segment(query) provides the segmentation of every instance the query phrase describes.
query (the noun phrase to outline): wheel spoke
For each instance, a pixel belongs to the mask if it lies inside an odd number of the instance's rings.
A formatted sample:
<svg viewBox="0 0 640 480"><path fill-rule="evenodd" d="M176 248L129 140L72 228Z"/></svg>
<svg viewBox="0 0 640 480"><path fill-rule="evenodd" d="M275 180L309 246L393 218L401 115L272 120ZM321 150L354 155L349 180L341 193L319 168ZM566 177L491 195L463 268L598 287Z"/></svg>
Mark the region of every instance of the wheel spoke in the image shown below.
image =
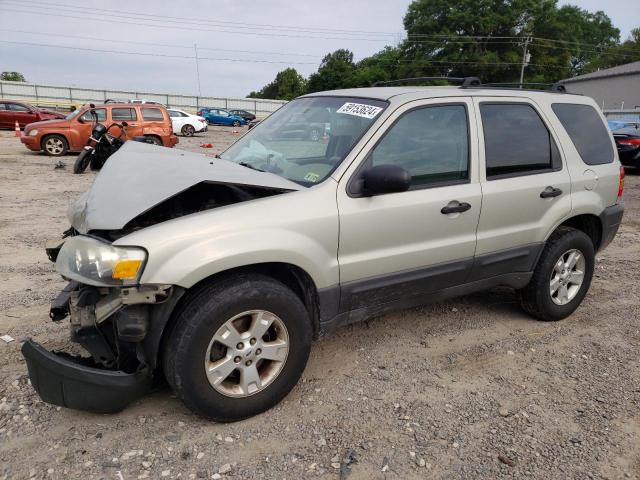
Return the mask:
<svg viewBox="0 0 640 480"><path fill-rule="evenodd" d="M569 270L573 269L580 258L580 254L576 251L574 251L570 253L569 257L566 262L567 270Z"/></svg>
<svg viewBox="0 0 640 480"><path fill-rule="evenodd" d="M215 336L214 340L220 343L229 348L234 348L242 339L240 334L235 327L232 322L226 322L218 331Z"/></svg>
<svg viewBox="0 0 640 480"><path fill-rule="evenodd" d="M211 384L218 385L223 381L235 370L236 366L231 355L221 359L211 363L211 364L207 369L207 375Z"/></svg>
<svg viewBox="0 0 640 480"><path fill-rule="evenodd" d="M261 388L261 381L260 376L255 364L251 364L253 365L247 367L243 367L240 371L240 380L239 385L243 393L246 395L253 393Z"/></svg>
<svg viewBox="0 0 640 480"><path fill-rule="evenodd" d="M272 342L264 343L261 348L262 352L259 357L269 360L278 361L284 362L286 358L288 353L288 343L283 340L277 340Z"/></svg>
<svg viewBox="0 0 640 480"><path fill-rule="evenodd" d="M554 271L559 274L562 273L564 266L564 262L562 256L555 265L554 267Z"/></svg>
<svg viewBox="0 0 640 480"><path fill-rule="evenodd" d="M558 295L557 297L559 301L563 304L568 302L569 298L568 297L568 289L566 285L561 285L559 289L558 290Z"/></svg>
<svg viewBox="0 0 640 480"><path fill-rule="evenodd" d="M583 272L579 270L575 270L570 274L568 278L568 282L575 285L579 285L583 282L584 276L584 272Z"/></svg>
<svg viewBox="0 0 640 480"><path fill-rule="evenodd" d="M550 283L550 292L552 296L556 293L560 285L560 281L558 277L554 277Z"/></svg>
<svg viewBox="0 0 640 480"><path fill-rule="evenodd" d="M273 322L274 318L266 312L260 311L252 316L252 322L249 330L251 337L258 339L262 338L269 328Z"/></svg>

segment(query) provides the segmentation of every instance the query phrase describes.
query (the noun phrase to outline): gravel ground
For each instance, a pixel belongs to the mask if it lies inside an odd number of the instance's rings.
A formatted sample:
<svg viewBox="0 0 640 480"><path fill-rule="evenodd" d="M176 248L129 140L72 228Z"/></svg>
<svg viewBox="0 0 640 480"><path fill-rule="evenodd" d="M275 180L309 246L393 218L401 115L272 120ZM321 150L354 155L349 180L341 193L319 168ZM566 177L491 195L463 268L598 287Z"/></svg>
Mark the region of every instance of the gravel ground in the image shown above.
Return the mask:
<svg viewBox="0 0 640 480"><path fill-rule="evenodd" d="M69 348L68 327L48 321L48 303L64 284L44 255L45 239L57 237L67 226L65 211L68 203L89 186L94 174L72 175L73 155L65 157L66 169L53 170L54 161L42 155L27 152L11 132L0 132L0 334L9 334L17 341L0 344L0 478L111 479L162 478L347 478L351 479L418 478L470 478L593 479L640 478L640 174L627 175L625 220L613 244L598 255L595 278L586 300L573 316L559 323L539 323L520 312L513 292L504 288L385 316L366 323L345 327L315 343L302 381L280 405L263 415L233 424L216 424L194 416L166 389L155 392L116 415L98 415L58 408L40 402L28 381L19 340L29 335L51 349ZM180 138L179 148L214 154L238 137L222 126L193 139ZM202 142L215 144L213 149L200 149Z"/></svg>

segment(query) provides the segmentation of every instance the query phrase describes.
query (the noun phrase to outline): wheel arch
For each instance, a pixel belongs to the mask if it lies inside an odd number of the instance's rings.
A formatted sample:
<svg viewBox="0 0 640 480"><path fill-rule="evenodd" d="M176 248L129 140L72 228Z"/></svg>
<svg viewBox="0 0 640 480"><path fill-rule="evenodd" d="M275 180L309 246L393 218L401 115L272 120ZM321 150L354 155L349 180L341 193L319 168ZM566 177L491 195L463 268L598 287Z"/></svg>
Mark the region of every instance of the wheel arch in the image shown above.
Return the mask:
<svg viewBox="0 0 640 480"><path fill-rule="evenodd" d="M154 368L162 364L160 356L169 337L175 325L175 320L182 307L195 295L205 287L233 276L256 274L271 278L282 283L290 289L301 299L307 310L312 323L312 328L315 338L320 332L320 304L318 288L310 275L303 269L293 264L282 262L267 262L236 267L218 272L202 279L188 289L177 287L173 292L176 297L169 308L159 305L159 315L151 315L151 330L143 342L148 363Z"/></svg>
<svg viewBox="0 0 640 480"><path fill-rule="evenodd" d="M590 238L594 246L594 250L598 251L602 245L603 233L603 227L601 219L597 216L593 214L586 213L573 216L564 220L564 221L555 227L549 236L559 228L562 227L570 227L583 232Z"/></svg>

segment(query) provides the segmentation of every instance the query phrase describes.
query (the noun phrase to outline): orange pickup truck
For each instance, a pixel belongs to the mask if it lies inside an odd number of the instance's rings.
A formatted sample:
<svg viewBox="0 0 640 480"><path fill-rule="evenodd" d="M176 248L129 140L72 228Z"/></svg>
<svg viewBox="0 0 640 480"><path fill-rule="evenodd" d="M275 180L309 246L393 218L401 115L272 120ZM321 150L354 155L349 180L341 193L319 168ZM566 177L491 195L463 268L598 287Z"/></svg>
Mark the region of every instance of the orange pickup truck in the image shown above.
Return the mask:
<svg viewBox="0 0 640 480"><path fill-rule="evenodd" d="M26 126L21 141L27 148L33 151L43 151L50 156L60 156L70 152L80 151L85 146L93 127L93 118L90 112L90 105L85 105L69 114L65 119L44 121L32 123ZM127 137L146 136L159 146L172 147L178 143L178 138L173 134L171 120L165 108L161 105L153 104L109 103L101 105L95 105L95 112L99 122L107 126L116 123L127 122Z"/></svg>

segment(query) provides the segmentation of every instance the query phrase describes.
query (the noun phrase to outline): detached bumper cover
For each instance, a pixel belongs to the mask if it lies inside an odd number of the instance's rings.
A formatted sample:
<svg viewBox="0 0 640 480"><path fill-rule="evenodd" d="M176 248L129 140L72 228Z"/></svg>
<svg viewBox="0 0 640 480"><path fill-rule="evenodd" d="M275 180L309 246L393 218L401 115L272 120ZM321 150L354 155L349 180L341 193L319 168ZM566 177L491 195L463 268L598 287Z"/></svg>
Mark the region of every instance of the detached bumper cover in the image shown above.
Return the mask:
<svg viewBox="0 0 640 480"><path fill-rule="evenodd" d="M120 371L104 370L83 365L69 358L58 355L29 340L22 345L22 352L26 360L31 383L43 401L64 407L98 413L112 413L120 411L133 401L141 397L150 389L152 380L148 371L144 370L130 374Z"/></svg>

